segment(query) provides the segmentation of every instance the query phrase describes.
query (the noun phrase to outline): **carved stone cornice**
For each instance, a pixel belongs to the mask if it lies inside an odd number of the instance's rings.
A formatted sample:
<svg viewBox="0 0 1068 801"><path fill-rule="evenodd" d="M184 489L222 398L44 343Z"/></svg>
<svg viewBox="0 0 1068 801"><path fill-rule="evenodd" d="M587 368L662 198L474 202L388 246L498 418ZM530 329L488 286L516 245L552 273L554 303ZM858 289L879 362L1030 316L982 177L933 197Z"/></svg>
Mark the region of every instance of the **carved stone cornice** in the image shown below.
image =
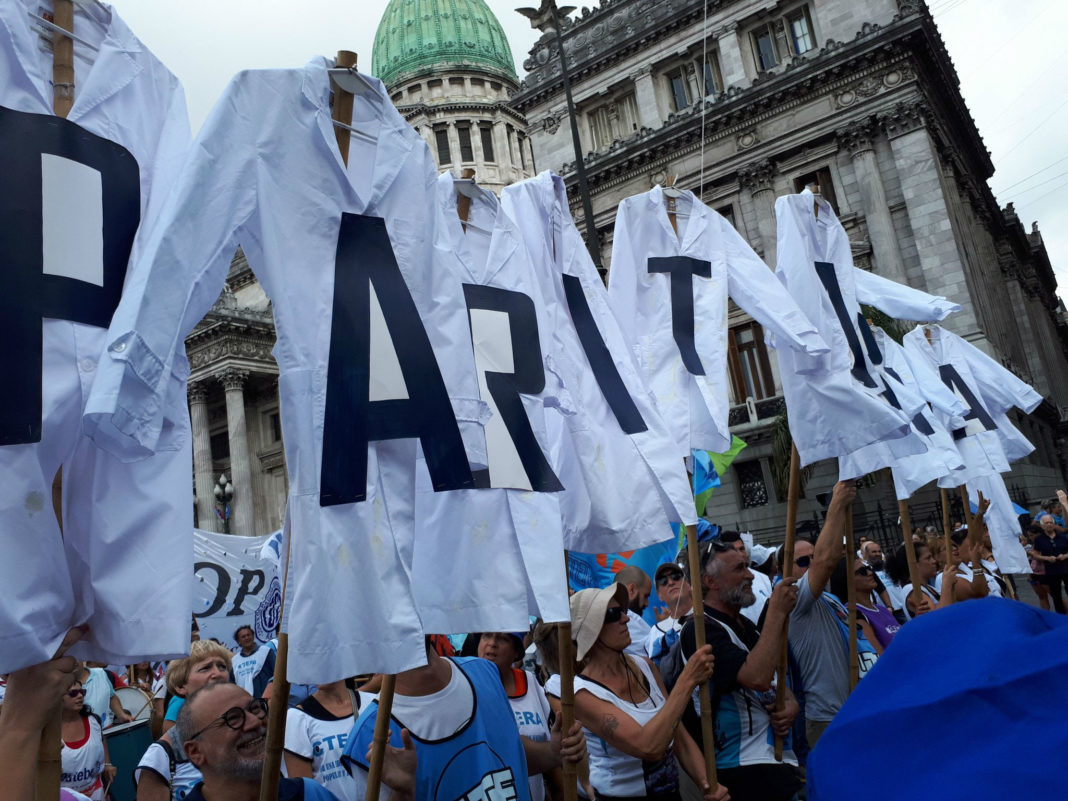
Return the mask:
<svg viewBox="0 0 1068 801"><path fill-rule="evenodd" d="M243 390L244 387L250 375L249 371L231 367L227 367L215 376L222 384L226 391L237 390Z"/></svg>
<svg viewBox="0 0 1068 801"><path fill-rule="evenodd" d="M738 178L740 186L754 194L765 191L773 191L776 171L774 164L768 158L748 164L738 170Z"/></svg>
<svg viewBox="0 0 1068 801"><path fill-rule="evenodd" d="M931 124L931 112L926 102L921 100L899 102L889 111L879 114L877 119L888 137L892 139L927 127Z"/></svg>
<svg viewBox="0 0 1068 801"><path fill-rule="evenodd" d="M855 121L836 131L836 136L841 147L849 153L851 157L855 159L863 153L870 152L874 149L874 140L879 132L879 127L874 118L868 117Z"/></svg>
<svg viewBox="0 0 1068 801"><path fill-rule="evenodd" d="M644 77L651 76L653 69L652 63L647 63L640 66L631 72L628 77L635 82Z"/></svg>

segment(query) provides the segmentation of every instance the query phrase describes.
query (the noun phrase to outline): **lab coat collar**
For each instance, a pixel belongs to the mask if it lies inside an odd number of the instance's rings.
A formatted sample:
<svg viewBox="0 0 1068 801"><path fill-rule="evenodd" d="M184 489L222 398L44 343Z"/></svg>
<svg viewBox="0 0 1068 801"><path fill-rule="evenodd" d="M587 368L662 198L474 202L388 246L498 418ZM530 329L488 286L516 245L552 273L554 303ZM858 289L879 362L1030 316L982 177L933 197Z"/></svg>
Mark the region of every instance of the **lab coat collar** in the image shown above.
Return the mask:
<svg viewBox="0 0 1068 801"><path fill-rule="evenodd" d="M76 7L76 15L88 16L106 32L87 75L79 76L76 63L75 82L75 102L67 119L75 121L131 83L143 68L140 57L143 47L126 24L110 6L99 4ZM0 51L8 54L13 74L21 74L40 104L39 113L52 113L53 103L51 75L43 75L40 70L45 63L37 50L38 34L26 11L39 12L36 3L14 0L0 17ZM75 48L85 48L82 44L75 42Z"/></svg>
<svg viewBox="0 0 1068 801"><path fill-rule="evenodd" d="M445 222L443 238L450 250L456 254L469 276L477 284L488 285L507 262L518 245L518 232L501 208L498 199L489 190L482 189L478 198L472 200L468 220L479 228L492 231L486 265L477 265L471 255L463 228L456 209L458 197L454 184L454 176L448 170L438 177L438 199Z"/></svg>
<svg viewBox="0 0 1068 801"><path fill-rule="evenodd" d="M374 148L374 171L369 194L366 188L355 186L338 148L330 105L331 83L327 70L333 67L333 62L323 57L315 57L305 66L301 92L316 109L317 127L345 182L357 199L361 211L375 208L399 174L418 136L396 111L381 81L362 73L362 77L372 86L373 91L364 93L354 98L353 126L359 128L359 112L370 111L380 126L376 143L372 145L353 133L350 142L350 160L359 154L361 149Z"/></svg>
<svg viewBox="0 0 1068 801"><path fill-rule="evenodd" d="M647 201L653 208L651 212L657 217L660 225L672 242L677 243L679 254L685 253L692 244L698 240L712 221L712 211L689 190L684 190L683 195L689 199L688 219L680 226L683 232L681 240L672 227L667 212L667 198L661 185L657 184L646 194ZM680 205L685 207L685 201Z"/></svg>

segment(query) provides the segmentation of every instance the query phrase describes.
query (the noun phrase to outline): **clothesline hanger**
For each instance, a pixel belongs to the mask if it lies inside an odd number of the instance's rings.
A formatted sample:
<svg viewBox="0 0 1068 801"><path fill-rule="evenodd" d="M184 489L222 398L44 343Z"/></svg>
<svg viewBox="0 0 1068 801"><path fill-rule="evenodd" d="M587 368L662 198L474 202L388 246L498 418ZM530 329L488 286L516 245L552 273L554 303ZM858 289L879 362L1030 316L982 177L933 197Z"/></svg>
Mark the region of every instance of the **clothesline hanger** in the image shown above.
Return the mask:
<svg viewBox="0 0 1068 801"><path fill-rule="evenodd" d="M479 199L485 191L479 187L475 179L476 174L474 168L464 168L461 172L461 178L453 178L453 185L457 195L457 213L465 234L469 228L488 235L493 232L469 222L470 209L472 200Z"/></svg>
<svg viewBox="0 0 1068 801"><path fill-rule="evenodd" d="M378 138L351 126L354 95L373 92L373 88L357 70L357 54L352 51L338 51L335 61L336 66L327 70L333 86L332 121L335 127L339 149L347 165L350 135L355 134L365 141L376 143Z"/></svg>
<svg viewBox="0 0 1068 801"><path fill-rule="evenodd" d="M676 236L678 232L677 217L689 218L689 211L679 208L678 200L686 198L685 193L677 187L676 183L678 176L677 174L670 174L665 180L662 190L667 200L667 211L668 217ZM684 203L680 205L688 205Z"/></svg>
<svg viewBox="0 0 1068 801"><path fill-rule="evenodd" d="M99 52L99 47L91 42L65 29L32 11L27 11L28 15L35 25L44 29L51 33L59 33L82 45L93 52Z"/></svg>

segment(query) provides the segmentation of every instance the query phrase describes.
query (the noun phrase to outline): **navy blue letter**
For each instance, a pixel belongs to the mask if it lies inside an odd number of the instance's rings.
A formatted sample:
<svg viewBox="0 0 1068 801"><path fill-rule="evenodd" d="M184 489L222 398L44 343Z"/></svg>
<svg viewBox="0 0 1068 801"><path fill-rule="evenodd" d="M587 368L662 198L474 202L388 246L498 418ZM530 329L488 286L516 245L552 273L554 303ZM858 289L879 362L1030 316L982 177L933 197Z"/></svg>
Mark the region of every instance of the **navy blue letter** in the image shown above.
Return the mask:
<svg viewBox="0 0 1068 801"><path fill-rule="evenodd" d="M337 245L321 471L320 507L364 501L366 497L368 446L371 441L419 437L435 491L471 488L474 483L456 420L428 337L396 261L383 219L343 212ZM410 398L370 401L371 288L372 284L382 310L406 387L412 392Z"/></svg>
<svg viewBox="0 0 1068 801"><path fill-rule="evenodd" d="M654 257L648 259L647 270L651 273L668 273L670 278L670 291L673 335L685 367L692 375L706 375L695 346L695 327L692 276L711 278L711 262L683 256L676 257Z"/></svg>
<svg viewBox="0 0 1068 801"><path fill-rule="evenodd" d="M987 431L996 430L996 425L983 405L957 371L951 364L939 365L939 373L944 383L963 398L970 410L963 418L970 423L974 421ZM954 439L961 439L973 432L969 432L967 426L952 431Z"/></svg>
<svg viewBox="0 0 1068 801"><path fill-rule="evenodd" d="M874 388L878 386L867 370L864 353L857 330L845 305L844 298L837 280L833 263L815 261L815 270L828 295L843 330L853 356L852 376L869 388Z"/></svg>

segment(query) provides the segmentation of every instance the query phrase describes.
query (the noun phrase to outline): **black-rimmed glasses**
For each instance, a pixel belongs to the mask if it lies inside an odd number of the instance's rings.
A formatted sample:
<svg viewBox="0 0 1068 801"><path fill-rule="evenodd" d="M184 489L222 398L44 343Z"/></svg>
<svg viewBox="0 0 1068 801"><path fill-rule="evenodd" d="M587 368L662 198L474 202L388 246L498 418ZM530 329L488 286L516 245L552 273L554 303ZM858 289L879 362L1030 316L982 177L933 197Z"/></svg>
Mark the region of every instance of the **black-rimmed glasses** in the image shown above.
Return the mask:
<svg viewBox="0 0 1068 801"><path fill-rule="evenodd" d="M243 729L246 723L247 715L251 714L262 721L267 718L268 702L264 699L254 699L244 707L232 707L187 739L192 740L197 738L209 729L217 726L221 723L236 731Z"/></svg>

